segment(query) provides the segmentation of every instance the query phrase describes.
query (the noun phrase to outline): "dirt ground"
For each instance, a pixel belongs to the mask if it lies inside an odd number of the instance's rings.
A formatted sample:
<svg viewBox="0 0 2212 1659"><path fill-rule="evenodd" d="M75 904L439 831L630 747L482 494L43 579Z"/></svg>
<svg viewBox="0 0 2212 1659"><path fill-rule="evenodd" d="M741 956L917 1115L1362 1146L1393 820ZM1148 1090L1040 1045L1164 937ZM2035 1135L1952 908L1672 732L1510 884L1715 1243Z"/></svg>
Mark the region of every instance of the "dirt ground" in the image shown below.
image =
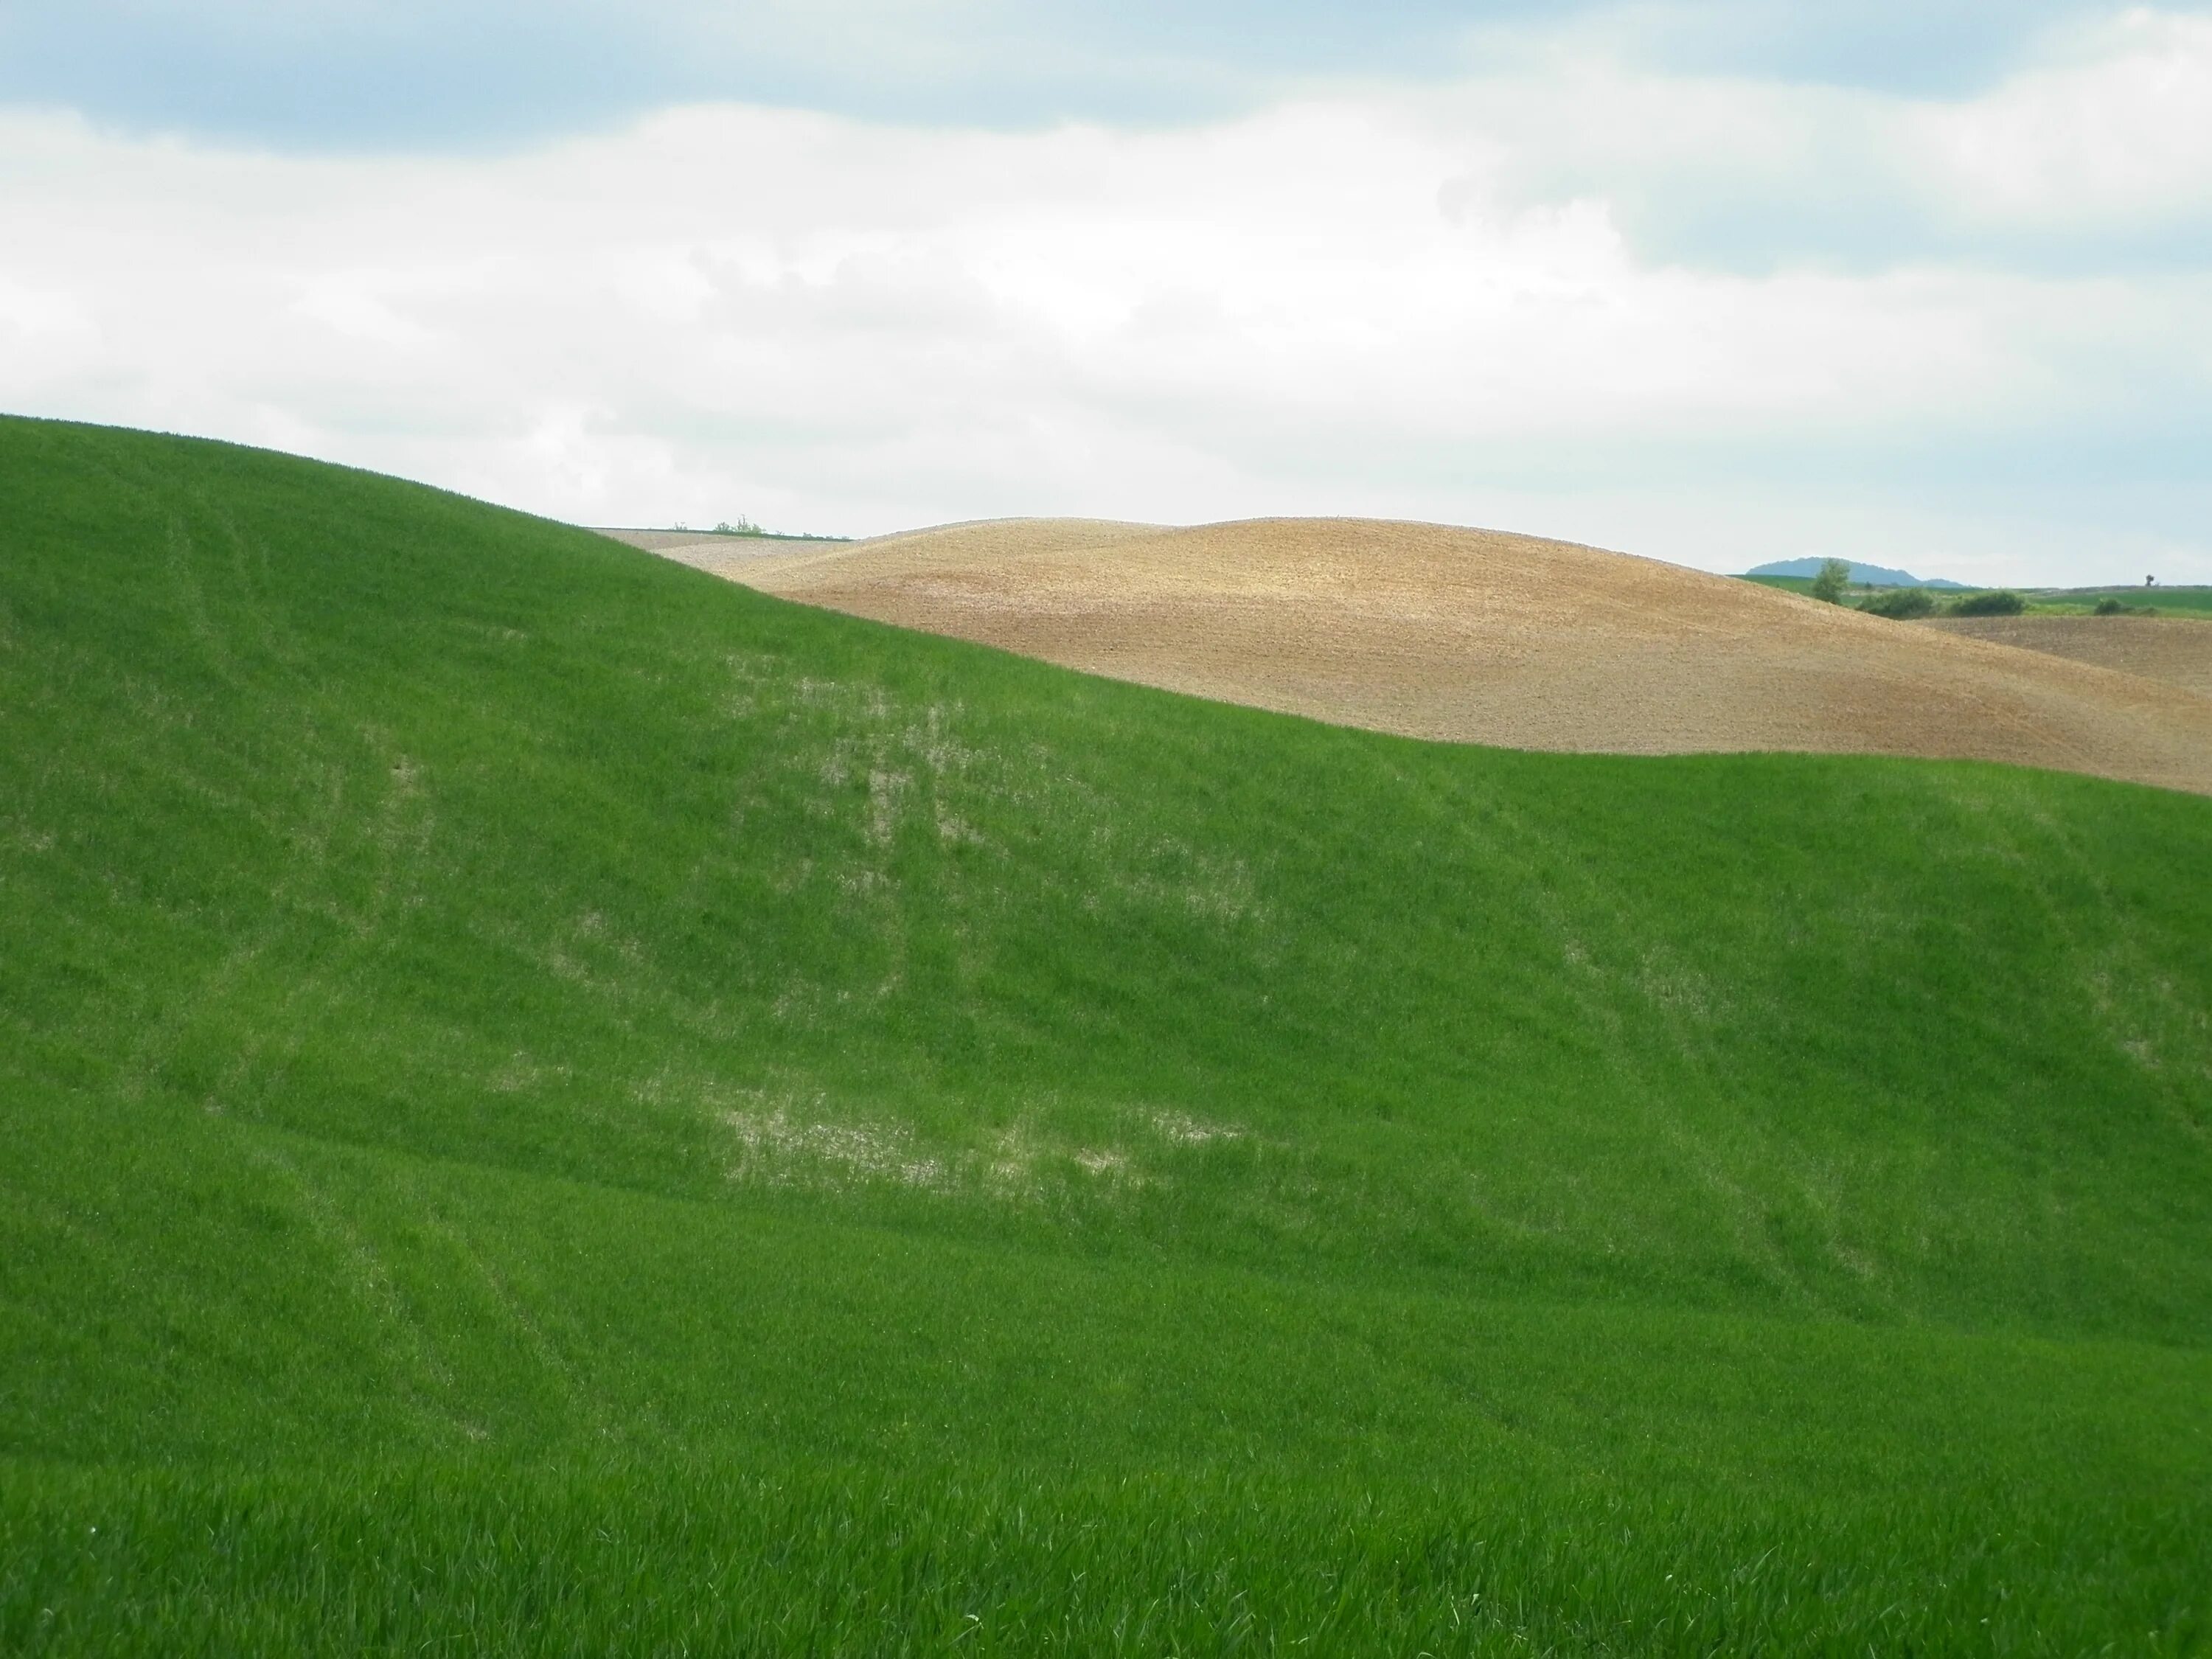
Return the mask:
<svg viewBox="0 0 2212 1659"><path fill-rule="evenodd" d="M787 556L801 544L780 539L721 535L695 531L601 528L599 532L627 544L715 574L727 574L728 568L765 556Z"/></svg>
<svg viewBox="0 0 2212 1659"><path fill-rule="evenodd" d="M2021 617L1936 619L1922 625L1953 635L2037 651L2166 682L2212 697L2212 621L2191 617L2025 616Z"/></svg>
<svg viewBox="0 0 2212 1659"><path fill-rule="evenodd" d="M1981 758L2060 769L2212 794L2212 690L1947 628L1884 621L1749 583L1576 544L1474 529L1360 520L1261 520L1187 528L1058 520L981 521L817 550L741 551L703 539L654 549L783 598L981 642L1088 672L1389 732L1530 749L1636 753L1793 750Z"/></svg>

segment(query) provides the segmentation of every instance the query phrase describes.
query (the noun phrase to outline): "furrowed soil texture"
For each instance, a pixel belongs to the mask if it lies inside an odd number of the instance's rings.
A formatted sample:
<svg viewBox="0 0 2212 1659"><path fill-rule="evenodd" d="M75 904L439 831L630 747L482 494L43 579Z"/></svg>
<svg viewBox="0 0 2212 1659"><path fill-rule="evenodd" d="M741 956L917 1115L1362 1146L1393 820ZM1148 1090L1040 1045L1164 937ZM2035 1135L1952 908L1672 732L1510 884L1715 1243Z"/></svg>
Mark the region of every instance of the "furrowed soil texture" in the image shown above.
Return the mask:
<svg viewBox="0 0 2212 1659"><path fill-rule="evenodd" d="M0 433L0 1641L6 1654L717 1652L2188 1653L2212 1640L2212 800L1990 764L1821 756L1581 757L1431 744L1187 698L777 600L592 536L392 481L226 446L9 420Z"/></svg>
<svg viewBox="0 0 2212 1659"><path fill-rule="evenodd" d="M1984 758L2212 793L2212 695L2196 681L2122 672L2083 651L2053 655L1893 623L1744 582L1582 546L1498 532L1357 520L1279 520L1175 529L1082 520L1011 520L947 526L821 551L732 557L698 544L675 555L766 592L878 620L969 639L1091 672L1384 732L1536 750L1646 754L1774 750Z"/></svg>
<svg viewBox="0 0 2212 1659"><path fill-rule="evenodd" d="M2022 616L2011 617L1936 618L1919 625L1953 635L2055 655L2172 684L2212 700L2212 623L2195 617Z"/></svg>

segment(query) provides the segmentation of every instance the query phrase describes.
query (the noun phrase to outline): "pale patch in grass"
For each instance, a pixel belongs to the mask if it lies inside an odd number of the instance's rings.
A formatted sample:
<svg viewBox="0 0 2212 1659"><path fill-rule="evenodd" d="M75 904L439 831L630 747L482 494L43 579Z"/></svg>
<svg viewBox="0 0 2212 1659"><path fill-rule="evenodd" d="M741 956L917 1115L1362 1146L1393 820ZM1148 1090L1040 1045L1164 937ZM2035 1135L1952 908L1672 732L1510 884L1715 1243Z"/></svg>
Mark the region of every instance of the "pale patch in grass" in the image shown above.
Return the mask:
<svg viewBox="0 0 2212 1659"><path fill-rule="evenodd" d="M867 834L870 842L879 848L888 847L901 814L901 802L913 779L906 772L872 768L868 774L869 801Z"/></svg>
<svg viewBox="0 0 2212 1659"><path fill-rule="evenodd" d="M1145 1114L1145 1120L1162 1139L1180 1146L1197 1146L1213 1142L1242 1139L1247 1132L1236 1126L1202 1121L1188 1114L1168 1109L1157 1109Z"/></svg>
<svg viewBox="0 0 2212 1659"><path fill-rule="evenodd" d="M855 1181L941 1191L951 1184L951 1167L942 1159L916 1152L912 1131L904 1125L817 1122L795 1118L779 1107L767 1112L728 1111L721 1118L737 1138L740 1157L732 1178L757 1180L775 1185L814 1184L807 1177L826 1177L833 1186Z"/></svg>
<svg viewBox="0 0 2212 1659"><path fill-rule="evenodd" d="M1092 822L1098 844L1091 887L1079 900L1093 912L1107 896L1197 915L1218 923L1249 923L1267 919L1256 880L1244 861L1173 836L1128 836L1118 829L1118 805L1073 776L1059 775L1042 787L1030 777L1034 758L965 744L957 731L962 711L958 703L932 703L915 710L897 708L880 690L801 678L793 687L799 707L839 715L837 733L808 753L801 769L820 791L811 810L826 821L844 817L854 810L848 791L856 783L866 786L857 828L867 853L839 882L848 896L867 898L890 882L881 860L910 826L928 829L940 845L995 846L985 827L994 808L1008 806Z"/></svg>
<svg viewBox="0 0 2212 1659"><path fill-rule="evenodd" d="M1091 832L1097 851L1101 887L1150 905L1181 910L1218 922L1267 920L1251 872L1241 859L1209 851L1177 837L1160 836L1133 839L1120 833L1109 806L1088 790L1097 817Z"/></svg>
<svg viewBox="0 0 2212 1659"><path fill-rule="evenodd" d="M988 839L975 825L947 809L940 797L933 801L936 830L940 842L945 845L963 844L981 847L989 845Z"/></svg>
<svg viewBox="0 0 2212 1659"><path fill-rule="evenodd" d="M830 1188L873 1184L944 1194L969 1193L1004 1200L1042 1200L1054 1173L1073 1175L1085 1183L1116 1187L1144 1186L1152 1181L1126 1148L1066 1143L1018 1120L982 1145L964 1147L927 1145L908 1123L829 1115L824 1101L774 1101L763 1091L746 1091L750 1106L721 1110L717 1117L736 1139L737 1156L727 1171L731 1180L775 1186ZM652 1087L657 1098L665 1086L657 1079Z"/></svg>
<svg viewBox="0 0 2212 1659"><path fill-rule="evenodd" d="M497 1068L487 1080L487 1087L494 1093L514 1094L526 1091L549 1081L564 1079L570 1075L570 1068L564 1065L549 1066L537 1063L525 1052L518 1050Z"/></svg>
<svg viewBox="0 0 2212 1659"><path fill-rule="evenodd" d="M1031 1125L1019 1120L1002 1129L980 1158L982 1183L994 1198L1037 1202L1046 1196L1048 1174L1055 1170L1080 1172L1084 1182L1118 1186L1146 1184L1146 1179L1125 1152L1116 1148L1068 1145L1037 1133Z"/></svg>
<svg viewBox="0 0 2212 1659"><path fill-rule="evenodd" d="M1713 994L1710 981L1663 945L1654 943L1646 948L1634 981L1650 1001L1674 1017L1708 1024L1713 1018Z"/></svg>

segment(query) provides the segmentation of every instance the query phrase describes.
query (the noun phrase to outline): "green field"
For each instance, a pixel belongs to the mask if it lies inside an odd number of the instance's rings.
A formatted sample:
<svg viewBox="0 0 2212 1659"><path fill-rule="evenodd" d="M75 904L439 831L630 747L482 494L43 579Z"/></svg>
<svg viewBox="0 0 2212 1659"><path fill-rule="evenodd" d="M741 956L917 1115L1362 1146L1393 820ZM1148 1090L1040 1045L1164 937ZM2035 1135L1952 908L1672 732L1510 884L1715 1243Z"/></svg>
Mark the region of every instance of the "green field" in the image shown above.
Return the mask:
<svg viewBox="0 0 2212 1659"><path fill-rule="evenodd" d="M2100 599L2114 597L2133 610L2188 617L2212 617L2212 586L2106 587L2075 589L2017 589L2027 602L2027 614L2091 615ZM1779 576L1742 576L1741 580L1808 597L1811 594L1812 579ZM1930 589L1940 611L1967 593L1996 591L1989 589ZM1881 590L1853 587L1845 603L1851 604Z"/></svg>
<svg viewBox="0 0 2212 1659"><path fill-rule="evenodd" d="M1802 757L1562 757L1416 743L1177 697L781 603L586 534L391 480L210 443L8 419L0 441L0 1653L2180 1653L2212 1644L2212 799L1995 766Z"/></svg>
<svg viewBox="0 0 2212 1659"><path fill-rule="evenodd" d="M2154 588L2126 587L2039 592L2032 595L2032 609L2041 611L2082 613L2091 611L2100 599L2115 598L2131 608L2142 608L2159 614L2195 617L2212 617L2212 586L2159 586Z"/></svg>
<svg viewBox="0 0 2212 1659"><path fill-rule="evenodd" d="M1744 574L1735 579L1805 597L1810 597L1813 579L1776 575L1754 575Z"/></svg>

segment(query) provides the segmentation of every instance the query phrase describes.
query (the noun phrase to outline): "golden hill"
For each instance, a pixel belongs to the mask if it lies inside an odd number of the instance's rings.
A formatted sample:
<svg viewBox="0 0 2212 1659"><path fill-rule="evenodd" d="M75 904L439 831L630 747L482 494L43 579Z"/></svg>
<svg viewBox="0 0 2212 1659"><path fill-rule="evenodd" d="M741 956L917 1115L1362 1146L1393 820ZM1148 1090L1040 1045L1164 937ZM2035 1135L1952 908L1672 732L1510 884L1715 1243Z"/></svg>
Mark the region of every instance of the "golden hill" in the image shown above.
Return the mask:
<svg viewBox="0 0 2212 1659"><path fill-rule="evenodd" d="M2045 653L2172 684L2212 697L2212 623L2190 617L2033 616L1931 619L1922 625L1962 636Z"/></svg>
<svg viewBox="0 0 2212 1659"><path fill-rule="evenodd" d="M1264 520L1176 529L1090 520L1042 520L962 524L824 548L650 532L611 532L779 596L1179 691L1411 736L1534 749L1635 753L1792 750L1979 758L2064 769L2212 793L2212 696L2189 685L1952 631L1881 620L1729 578L1577 544L1475 529L1362 520Z"/></svg>

